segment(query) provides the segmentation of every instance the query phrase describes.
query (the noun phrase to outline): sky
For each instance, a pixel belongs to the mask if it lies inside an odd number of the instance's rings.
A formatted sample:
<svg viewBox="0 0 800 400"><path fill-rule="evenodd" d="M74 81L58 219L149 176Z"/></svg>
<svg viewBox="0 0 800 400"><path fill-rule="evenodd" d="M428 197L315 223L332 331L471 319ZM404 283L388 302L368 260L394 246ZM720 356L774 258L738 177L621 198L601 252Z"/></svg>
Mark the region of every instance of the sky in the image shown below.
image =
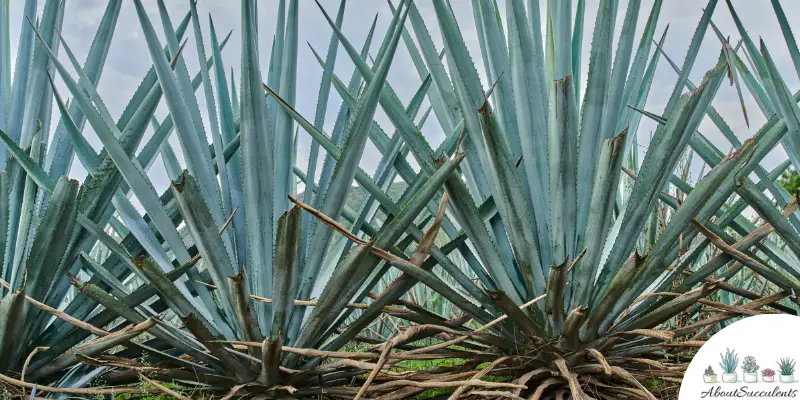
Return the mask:
<svg viewBox="0 0 800 400"><path fill-rule="evenodd" d="M119 19L98 90L112 115L118 118L152 63L132 1L124 0ZM297 96L296 109L309 120L313 120L322 72L308 45L324 55L332 32L316 3L310 0L300 0ZM796 92L800 83L770 3L765 0L731 0L752 38L763 38L791 91ZM209 21L210 15L220 38L233 31L230 42L223 51L226 69L233 71L238 89L240 76L240 1L199 0L197 4L207 55L211 55ZM682 65L688 46L707 1L664 0L656 37L670 24L664 49L678 65ZM106 6L105 0L68 0L61 34L80 61L85 59ZM360 48L373 19L377 16L376 36L372 46L372 55L377 51L391 18L389 5L381 0L347 0L343 31L356 47ZM754 102L745 92L750 127L746 126L734 88L724 83L713 103L741 140L751 137L766 120ZM389 74L389 82L406 105L421 81L402 42ZM485 87L489 86L484 73L472 11L472 0L450 0L462 32ZM262 74L265 80L270 48L276 25L278 0L258 0L259 40ZM661 114L678 76L662 57L645 109ZM710 28L689 79L698 84L707 70L717 62L721 44ZM599 0L587 0L583 45L582 87L585 86L592 35ZM713 20L725 35L730 35L732 44L738 42L739 36L724 0L716 5ZM431 0L416 0L438 50L443 48ZM15 56L22 19L23 0L11 1L11 53ZM191 26L186 36L188 41L183 53L192 76L198 71L198 58ZM707 118L699 129L724 152L729 152L730 145ZM167 0L167 7L174 25L178 24L188 10L189 0ZM432 114L422 131L434 147L443 140L444 134ZM168 187L169 180L159 157L149 175L160 193ZM374 172L380 157L376 148L369 142L360 166L370 173ZM304 170L308 160L310 137L302 130L299 135L297 162ZM353 70L353 65L340 48L335 71L346 83ZM342 100L332 89L325 128L329 133ZM790 22L800 21L800 0L780 0ZM164 44L156 0L142 0L157 31ZM635 45L637 45L654 0L642 0ZM643 118L638 132L640 146L646 146L656 125ZM762 164L769 170L787 158L783 149L776 149ZM340 0L319 0L329 14L336 15ZM619 0L616 38L627 8L628 0ZM394 129L380 109L375 118L389 135ZM86 172L77 160L69 173L72 178L84 179ZM208 131L208 121L203 93L202 88L196 92ZM83 133L97 149L100 143L87 123ZM156 112L160 121L168 114L163 100ZM169 139L181 159L180 146L175 134ZM70 97L60 78L57 83L62 96ZM505 0L498 0L501 14L505 15ZM692 173L698 174L700 160L696 160ZM546 0L541 0L543 13L546 8ZM45 0L39 0L40 14Z"/></svg>

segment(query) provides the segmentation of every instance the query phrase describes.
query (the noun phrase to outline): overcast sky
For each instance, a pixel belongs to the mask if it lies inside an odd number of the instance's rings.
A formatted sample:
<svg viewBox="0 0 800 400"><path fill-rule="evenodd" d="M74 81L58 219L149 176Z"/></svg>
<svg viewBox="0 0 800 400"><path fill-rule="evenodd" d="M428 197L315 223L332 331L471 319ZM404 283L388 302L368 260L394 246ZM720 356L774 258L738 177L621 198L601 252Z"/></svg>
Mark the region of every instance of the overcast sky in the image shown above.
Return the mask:
<svg viewBox="0 0 800 400"><path fill-rule="evenodd" d="M98 89L112 115L118 117L152 63L132 1L124 0L109 54ZM315 3L310 0L300 0L297 109L309 119L313 118L322 71L305 42L324 54L332 31ZM764 39L792 92L799 88L798 74L791 61L770 2L763 0L732 0L751 37ZM665 50L676 63L681 64L706 2L686 0L665 0L657 28L657 36L670 24ZM211 55L208 16L212 15L219 37L232 30L233 34L223 53L226 69L233 69L239 88L240 42L240 1L199 0L198 6L207 54ZM105 0L68 0L62 31L64 38L80 60L84 60L106 6ZM377 14L378 22L372 49L377 50L391 17L387 2L380 0L347 0L343 32L357 47L361 46L373 19ZM734 89L724 84L713 103L741 139L749 138L766 121L755 104L747 95L746 103L750 118L750 129L745 125ZM388 78L404 104L410 99L421 81L402 42ZM276 24L277 0L260 0L258 10L262 74L265 78L271 44ZM478 71L483 75L483 65L481 61L470 0L451 0L461 31L468 43ZM661 114L675 83L676 75L662 57L646 108ZM691 74L692 81L699 83L704 73L716 63L721 45L710 28ZM734 44L740 39L724 0L720 0L712 19ZM587 65L598 0L587 0L582 61ZM436 17L430 0L416 0L438 49L441 45ZM12 58L15 54L22 21L23 0L11 0ZM190 27L184 55L192 75L197 71L199 63ZM188 10L188 0L168 0L167 5L175 27ZM726 153L731 147L708 120L699 129ZM160 159L153 166L150 176L159 192L165 190L169 182ZM423 131L433 146L441 142L444 136L432 114ZM349 79L353 65L340 49L335 71L345 81ZM800 21L800 0L780 0L790 22ZM380 157L373 145L368 144L361 166L371 174ZM306 167L310 142L308 135L301 131L298 148L298 164ZM325 129L331 130L341 100L333 90ZM163 39L155 0L142 0L159 35ZM637 45L653 0L642 0L636 39ZM640 144L645 146L655 125L644 120L639 129ZM781 149L762 163L770 169L786 158ZM319 0L330 14L334 16L341 0ZM86 173L77 160L69 175L82 180ZM377 119L389 135L394 130L380 110ZM628 0L620 0L617 27L621 26ZM99 143L87 123L84 133L99 149ZM160 120L167 114L163 100L157 113ZM179 143L173 134L170 140L180 158ZM202 109L205 103L201 89L196 93ZM504 0L499 0L501 12L505 16ZM588 66L584 65L581 76L585 80ZM62 95L71 97L60 83ZM40 13L45 0L39 0Z"/></svg>

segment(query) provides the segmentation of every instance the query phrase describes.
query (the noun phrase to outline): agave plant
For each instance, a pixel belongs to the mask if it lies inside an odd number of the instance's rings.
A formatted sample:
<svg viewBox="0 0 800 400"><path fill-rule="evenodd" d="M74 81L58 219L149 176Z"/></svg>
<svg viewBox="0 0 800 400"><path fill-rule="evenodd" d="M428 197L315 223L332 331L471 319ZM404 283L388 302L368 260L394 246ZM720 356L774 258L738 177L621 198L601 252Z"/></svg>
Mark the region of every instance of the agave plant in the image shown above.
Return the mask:
<svg viewBox="0 0 800 400"><path fill-rule="evenodd" d="M789 376L794 374L795 368L795 363L794 359L786 357L788 358L781 358L778 363L780 374Z"/></svg>
<svg viewBox="0 0 800 400"><path fill-rule="evenodd" d="M569 389L574 399L586 396L573 378L595 379L611 370L617 381L646 392L627 371L641 368L623 361L627 355L658 357L659 349L683 345L667 343L675 337L702 338L705 327L735 315L687 324L674 329L657 329L684 310L696 318L701 300L719 289L755 301L748 307L759 307L785 299L786 293L764 297L748 288L735 287L709 278L730 261L737 261L720 277L729 279L746 267L787 291L798 285L785 253L776 253L775 241L760 247L755 243L766 236L740 214L749 203L770 223L787 227L780 236L797 236L762 191L769 190L789 216L796 208L790 196L772 183L782 170L770 175L758 163L781 139L789 149L793 140L785 114L773 117L748 143L742 144L710 104L726 73L738 88L739 75L752 77L724 37L718 63L697 87L687 79L717 2L712 1L705 9L675 89L662 116L642 110L660 51L647 63L661 3L655 4L631 65L638 2L629 4L615 59L610 58L615 5L601 1L592 47L588 84L580 110L573 76L579 75L580 62L572 62L565 43L580 48L580 34L572 38L570 2L549 4L548 57L543 56L537 5L525 8L521 1L507 3L508 39L498 22L499 10L490 2L475 1L473 11L481 33L481 51L492 92L487 95L447 2L433 1L449 70L445 70L413 3L409 18L422 53L409 38L406 42L420 72L430 72L437 93L432 103L439 121L466 132L461 143L467 151L463 180L450 179L445 187L453 215L475 249L475 262L470 265L491 297L489 304L466 283L458 283L474 299L463 301L457 293L448 293L457 306L477 300L491 313L496 306L512 321L505 345L491 343L499 350L495 362L475 376L483 376L496 368L524 376L515 383L538 387L533 394ZM615 201L622 163L638 126L640 112L660 124L633 185L623 202ZM402 115L401 107L389 92L380 102L423 170L432 153L424 139ZM752 91L768 85L775 104L794 107L767 51L745 48L764 70L759 75L764 83L748 79ZM391 362L390 349L417 340L424 330L448 329L427 324L400 334L380 347L384 356L358 391L356 397L385 390L371 385ZM504 339L498 318L487 324L481 313L465 312L484 326L455 334L440 344L412 349L410 354L433 351L471 340L485 342L487 330ZM672 172L688 147L713 168L693 186ZM738 150L726 157L696 129L706 113ZM658 202L672 208L662 230L653 229L644 257L634 250ZM339 348L373 318L369 313L326 345L327 350ZM368 80L370 67L328 18L354 63ZM441 284L393 261L408 277L432 286ZM270 93L311 134L315 130L271 89ZM374 306L386 305L398 298L401 290L385 292ZM712 243L723 252L704 263L697 263ZM671 184L683 193L677 198L661 191ZM752 171L761 179L758 185L747 180ZM744 200L725 206L735 193ZM729 225L735 228L739 239L724 231ZM402 395L412 395L421 388L408 388ZM485 353L475 352L474 361L484 360ZM746 251L747 262L732 254ZM619 339L625 336L638 337L632 342ZM688 339L683 346L697 345ZM459 394L469 386L462 383Z"/></svg>
<svg viewBox="0 0 800 400"><path fill-rule="evenodd" d="M130 325L114 323L108 330L95 327L107 325L117 318L117 314L94 314L98 304L84 296L68 297L71 276L86 275L119 297L126 297L131 290L123 283L138 271L126 271L124 260L108 256L99 261L90 256L98 247L135 254L143 252L143 248L130 233L144 228L155 238L141 215L135 210L126 194L131 189L108 154L133 156L162 93L154 71L150 70L118 122L113 122L95 92L89 91L100 108L87 112L87 96L67 107L51 85L55 54L62 41L59 31L64 12L64 2L46 1L38 30L30 22L36 19L36 1L26 1L13 85L6 79L3 88L3 131L1 135L10 156L2 174L3 200L2 212L4 262L0 272L3 297L0 316L3 328L0 337L0 371L23 372L30 361L29 376L49 376L55 371L63 380L58 386L80 386L88 384L99 371L85 376L76 375L76 370L65 376L63 370L78 364L78 357L103 353L154 327L154 321L146 317ZM99 80L121 8L121 1L110 1L107 7L86 61L82 68L64 43L68 58L81 74L81 84L90 89ZM108 146L98 155L80 134L87 119L93 127L106 126L102 134L118 134L113 140L116 146ZM171 120L147 143L134 162L140 170L151 165L172 125ZM65 177L76 152L91 174L82 185ZM141 289L129 305L136 307L154 294L152 287ZM50 139L50 112L55 99L60 115L58 124ZM173 35L182 38L188 26L189 13ZM8 15L4 15L4 37L8 38ZM9 66L10 61L5 50L3 64ZM143 305L150 315L157 315L150 307ZM114 236L123 237L122 244L115 241ZM186 285L180 287L188 294ZM40 359L32 359L38 352Z"/></svg>
<svg viewBox="0 0 800 400"><path fill-rule="evenodd" d="M738 366L739 361L738 356L733 350L727 349L725 354L720 354L721 360L719 364L724 373L733 374Z"/></svg>
<svg viewBox="0 0 800 400"><path fill-rule="evenodd" d="M743 146L710 104L726 71L738 88L738 75L752 77L725 40L718 64L697 88L687 78L717 2L712 1L705 10L675 89L662 116L636 110L660 123L635 182L623 205L614 202L621 162L638 123L638 115L626 107L645 102L658 52L645 70L660 4L654 6L632 67L630 63L638 3L629 6L619 43L624 43L612 62L610 56L613 4L602 2L596 23L589 82L579 111L572 79L581 63L570 62L570 51L552 52L545 63L540 60L542 44L528 32L541 32L536 5L526 10L519 1L507 4L509 33L508 44L497 22L498 10L489 2L475 2L474 11L483 43L482 54L493 91L489 102L454 19L445 2L434 2L450 74L446 73L413 5L410 20L422 50L420 70L429 69L439 100L437 119L448 122L447 105L458 113L448 116L454 127L460 116L467 131L462 144L468 150L464 182L449 181L446 188L454 215L474 246L481 263L474 263L475 274L487 274L481 286L492 291L495 305L506 296L504 312L530 339L537 361L530 366L513 357L522 353L519 336L497 360L506 370L536 369L542 379L557 371L563 376L541 390L559 390L560 385L569 386L575 399L583 395L570 381L570 375L607 371L588 348L600 347L614 357L649 354L662 347L657 341L696 333L712 322L701 322L672 330L653 330L685 308L694 316L699 310L695 303L719 288L755 301L751 308L781 300L786 294L765 298L750 290L715 283L707 278L733 259L731 251L745 251L764 235L739 214L749 202L770 222L787 226L780 236L796 236L762 191L769 190L790 216L797 202L770 182L776 179L757 164L786 133L780 116L774 118ZM733 265L722 277L734 277L745 265L783 290L798 285L784 254L770 252ZM392 96L382 96L382 105L417 160L431 157L418 132L410 131ZM632 252L658 200L674 209L659 236L652 235L646 258ZM693 187L672 172L686 148L691 147L713 169ZM549 9L550 49L581 40L570 36L571 7L565 5ZM761 52L747 47L763 69L764 86L774 87L774 103L794 107L765 49ZM695 129L706 113L738 150L726 157ZM546 292L545 305L520 314L512 307ZM652 297L640 303L637 297L669 289L676 275L688 274L675 289L672 296ZM369 67L344 37L339 36L354 63L369 77ZM394 346L418 338L418 330L389 340L382 348L385 355ZM724 252L703 264L695 264L711 243ZM499 218L504 228L491 231L472 221ZM373 377L390 361L383 359L356 396L370 392ZM660 191L671 183L686 196L682 201ZM743 223L740 242L722 228ZM724 204L735 192L745 199L728 208ZM645 335L632 343L622 342L616 336ZM759 186L747 180L751 171L761 178ZM559 344L552 350L541 346L547 338ZM552 85L542 85L545 66ZM465 335L444 343L452 345L466 340ZM791 134L782 139L787 148L794 139ZM341 346L344 341L335 339L326 348ZM763 84L749 79L753 92ZM410 53L420 54L408 39ZM630 377L619 368L618 379ZM473 199L488 199L479 206ZM693 91L682 95L685 85ZM535 154L548 147L548 154Z"/></svg>
<svg viewBox="0 0 800 400"><path fill-rule="evenodd" d="M178 370L152 370L177 380L188 371L200 371L197 382L258 382L266 389L278 382L282 337L287 341L295 286L311 292L315 280L300 276L301 249L316 231L302 231L300 208L288 209L288 183L274 185L273 176L287 182L292 171L290 158L272 162L273 142L262 134L276 125L294 124L284 113L270 117L260 77L252 5L243 1L243 58L241 103L228 88L216 32L211 29L215 86L205 68L191 81L178 43L191 20L200 58L206 58L195 2L179 28L175 31L162 2L158 2L168 45L163 49L140 1L135 4L154 63L121 119L115 123L95 89L98 73L89 70L106 55L92 52L86 68L82 68L49 23L63 13L63 2L47 1L41 29L25 24L24 34L36 39L35 63L29 69L44 94L28 101L38 107L55 99L62 115L56 137L66 141L64 155L54 156L63 170L42 163L46 124L26 126L20 140L12 129L1 135L10 152L12 179L4 178L12 215L4 218L19 239L9 238L7 248L18 251L15 259L7 250L3 281L12 291L3 300L2 370L12 372L21 379L2 375L4 382L30 388L26 381L57 382L55 386L38 386L39 391L90 394L142 391L136 388L78 390L111 366L134 367L138 364L129 358L104 359L102 353L125 342L131 352L179 362ZM358 98L359 111L343 117L350 121L338 135L347 137L340 152L329 138L323 145L334 160L326 210L338 209L375 236L376 244L389 248L410 230L429 247L435 235L426 240L414 221L461 162L463 155L443 156L434 175L394 206L392 220L378 229L371 220L357 222L342 202L352 181L371 180L358 166L385 78L400 35L401 17L399 12L385 40L386 56L376 71L378 79ZM317 303L312 319L335 319L348 303L333 280L359 276L365 265L378 262L367 246L355 246L338 265L337 272ZM175 180L172 190L160 195L154 191L146 171L160 152ZM136 151L162 95L172 115L161 124L154 122L155 134L137 155ZM74 153L91 174L80 190L78 182L50 177L62 175ZM213 111L210 143L199 115L199 106L192 92L203 83L209 110ZM296 53L298 3L292 1L287 14L287 54ZM261 340L266 336L270 345L244 354L214 341ZM97 36L109 42L121 3L112 2ZM68 110L49 80L49 72L57 73L73 95L73 108ZM188 169L182 175L167 138L174 129L178 134ZM104 144L99 155L80 134L85 117ZM190 334L155 319L164 310L188 328ZM78 76L73 78L55 54L61 44ZM287 74L281 85L294 86L290 61L270 70ZM320 321L302 324L302 334L332 326ZM63 303L70 281L80 289L80 296ZM136 195L147 213L143 216L135 210L126 194ZM154 338L140 345L129 341L146 330ZM194 245L190 248L177 226L185 223ZM98 245L107 250L101 260L88 255ZM24 242L38 217L32 245ZM162 344L191 358L174 358ZM84 366L101 366L88 375L82 373ZM422 90L414 105L418 109L424 95ZM130 287L137 278L145 284ZM316 383L315 376L300 379ZM24 319L25 324L4 323ZM115 379L131 380L123 374Z"/></svg>
<svg viewBox="0 0 800 400"><path fill-rule="evenodd" d="M664 350L696 348L719 323L768 308L795 313L787 298L799 286L792 254L800 255L798 201L774 182L790 163L768 172L759 163L780 142L796 167L800 112L764 45L757 49L728 3L744 45L734 49L710 21L718 1L707 3L667 106L660 114L644 110L665 37L654 42L662 1L651 6L639 45L634 49L640 1L629 1L620 34L614 35L617 2L601 0L595 23L586 90L580 94L584 2L548 2L546 27L541 26L539 2L507 1L505 19L493 0L472 1L485 79L477 72L449 1L432 1L444 52L437 48L417 6L408 0L398 3L374 60L368 57L374 26L360 51L341 32L346 2L333 19L322 9L333 31L327 54L319 57L323 75L313 123L295 111L300 1L279 1L272 55L259 56L255 1L242 0L240 96L224 70L222 46L210 20L210 58L194 0L176 30L162 0L158 2L165 47L140 1L133 1L154 64L120 118L113 119L95 88L120 5L111 1L89 58L82 67L57 32L64 2L47 0L39 26L24 23L14 80L4 77L5 125L0 136L11 156L1 186L0 223L6 224L2 278L9 290L0 306L0 380L17 387L70 394L98 394L148 390L141 387L83 388L98 376L109 385L148 381L155 392L175 393L152 378L235 396L299 397L327 393L348 397L411 397L429 388L451 388L453 398L466 395L586 397L584 382L601 398L654 397L642 384L655 371L667 380L679 376L686 361L664 362ZM769 121L743 144L711 104L726 75L738 90L742 81ZM401 104L386 76L402 39L422 82L409 104ZM688 78L710 26L723 44L716 64L696 87ZM736 149L726 156L696 129L707 115ZM191 22L197 56L207 66L191 79L180 40ZM710 168L700 180L690 183L678 164L689 148ZM165 194L154 191L147 171L160 153L173 183ZM659 124L639 167L636 136L642 114ZM465 364L422 371L400 371L403 360L417 361L461 358ZM448 137L435 150L420 132L431 111ZM309 165L296 165L295 126L313 138ZM381 161L372 177L358 166L369 140L381 152ZM331 133L323 131L331 88L344 100ZM333 72L340 46L356 68L347 84ZM75 154L91 174L83 184L62 178ZM798 50L779 2L773 5L793 55ZM104 144L95 152L80 132L87 121ZM345 203L355 183L367 193L356 210ZM391 136L373 119L379 105L392 122ZM55 100L61 120L50 139L49 105ZM72 99L68 108L49 76L64 82ZM162 97L171 115L159 123L152 116ZM408 185L398 200L386 193L396 179ZM405 321L396 328L371 331L375 321ZM765 221L758 227L741 213L750 206ZM184 165L166 140L175 131ZM26 1L26 20L35 21L35 0ZM764 290L755 290L744 276L763 278ZM448 309L421 300L433 291ZM201 107L193 92L202 84L206 103ZM315 161L321 148L326 153L319 175ZM156 133L140 147L148 124ZM131 204L131 194L143 205L144 216ZM372 351L342 351L355 343ZM56 54L64 51L74 75ZM268 60L266 80L261 76L262 61ZM72 283L78 296L66 298ZM743 50L755 71L741 60ZM426 98L432 109L420 113ZM305 186L300 200L297 179Z"/></svg>

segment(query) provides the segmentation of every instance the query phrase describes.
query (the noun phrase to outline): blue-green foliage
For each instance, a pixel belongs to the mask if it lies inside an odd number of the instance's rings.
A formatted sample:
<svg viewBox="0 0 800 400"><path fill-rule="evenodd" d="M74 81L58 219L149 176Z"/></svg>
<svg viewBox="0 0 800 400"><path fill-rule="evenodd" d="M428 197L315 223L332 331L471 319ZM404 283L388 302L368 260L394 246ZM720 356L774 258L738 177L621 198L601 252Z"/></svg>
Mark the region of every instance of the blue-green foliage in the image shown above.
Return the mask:
<svg viewBox="0 0 800 400"><path fill-rule="evenodd" d="M78 358L68 351L78 345L122 328L133 337L146 330L154 337L118 353L125 357L149 353L211 382L281 385L285 372L316 367L320 359L282 351L282 345L337 351L354 340L387 339L397 327L425 324L470 329L508 315L465 348L516 354L543 337L569 349L583 346L637 355L627 344L608 338L657 330L680 313L700 316L697 300L723 288L725 304L762 296L748 285L755 273L786 293L800 289L795 263L800 251L800 220L791 209L797 200L773 180L800 159L800 108L765 45L756 46L728 1L742 44L734 48L711 22L718 0L707 2L681 67L664 55L679 77L662 112L645 111L667 32L654 42L663 1L653 3L636 47L641 1L629 1L617 33L618 1L600 0L587 55L582 50L586 2L548 1L544 27L538 1L507 0L505 17L494 0L471 1L478 40L473 40L447 0L435 0L425 9L409 0L391 4L392 20L383 30L374 23L360 49L343 32L348 4L341 0L334 19L320 6L332 32L325 54L315 54L323 71L312 121L294 109L309 94L297 93L299 38L304 23L298 0L260 8L277 17L276 32L259 32L256 0L241 0L241 61L228 75L224 51L210 16L206 27L193 1L176 29L163 1L157 1L158 24L140 0L133 3L153 65L118 119L111 115L97 90L123 2L110 0L83 65L60 35L65 1L46 0L38 19L36 0L26 0L15 70L11 75L8 7L0 7L0 135L4 172L0 176L0 296L0 372L20 370L30 352L29 376L68 387L88 384L79 376L103 373L89 365L115 342L89 342ZM712 104L727 78L744 104L742 82L768 121L744 142ZM420 79L407 105L399 99L389 73L396 66L401 39ZM779 1L772 4L795 67L800 71L800 52ZM695 181L675 173L688 149L709 168ZM727 155L698 130L708 116L734 150ZM169 191L157 193L150 168L160 155L173 182ZM780 143L791 161L770 172L759 163ZM698 57L718 59L697 85L688 80ZM709 25L724 45L720 53L700 54ZM308 163L299 165L295 134L312 138ZM360 168L370 142L381 153L375 173ZM82 184L64 177L76 158L90 174ZM642 115L658 123L652 139L643 143L638 132ZM446 138L434 147L422 127L437 123ZM775 230L761 229L742 214L750 206ZM723 371L733 373L739 361L731 349L720 358ZM290 384L317 386L316 373L297 373ZM103 145L94 150L83 134L87 122ZM343 101L333 123L325 111L337 97ZM191 76L185 57L197 56L202 69ZM195 52L181 46L190 23ZM347 81L336 74L342 64L355 66ZM516 308L542 295L547 299L523 312ZM159 121L154 115L162 99L170 115ZM271 54L259 54L259 41L271 39ZM229 341L257 342L246 350L230 347ZM712 252L719 239L737 251ZM588 56L585 87L581 93L582 58ZM719 278L736 287L706 284L705 280ZM392 126L376 122L378 113L385 114ZM174 150L168 139L174 131L180 143ZM26 306L25 294L44 306ZM395 314L376 323L388 308ZM53 317L56 308L72 317ZM202 85L204 104L194 93ZM12 329L7 320L25 321ZM373 34L382 41L374 52ZM793 371L793 360L779 364ZM784 299L776 308L791 310ZM59 94L56 80L68 89Z"/></svg>

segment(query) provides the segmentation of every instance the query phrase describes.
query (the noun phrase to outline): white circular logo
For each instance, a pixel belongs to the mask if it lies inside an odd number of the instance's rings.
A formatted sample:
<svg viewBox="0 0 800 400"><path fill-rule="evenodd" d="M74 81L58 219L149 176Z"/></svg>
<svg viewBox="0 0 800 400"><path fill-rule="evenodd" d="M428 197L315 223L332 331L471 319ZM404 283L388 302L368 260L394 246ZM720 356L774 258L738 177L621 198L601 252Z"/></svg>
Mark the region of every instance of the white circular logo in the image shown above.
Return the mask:
<svg viewBox="0 0 800 400"><path fill-rule="evenodd" d="M748 317L728 326L709 339L700 349L689 365L680 388L679 400L714 399L777 399L800 398L800 317L783 314L773 314Z"/></svg>

